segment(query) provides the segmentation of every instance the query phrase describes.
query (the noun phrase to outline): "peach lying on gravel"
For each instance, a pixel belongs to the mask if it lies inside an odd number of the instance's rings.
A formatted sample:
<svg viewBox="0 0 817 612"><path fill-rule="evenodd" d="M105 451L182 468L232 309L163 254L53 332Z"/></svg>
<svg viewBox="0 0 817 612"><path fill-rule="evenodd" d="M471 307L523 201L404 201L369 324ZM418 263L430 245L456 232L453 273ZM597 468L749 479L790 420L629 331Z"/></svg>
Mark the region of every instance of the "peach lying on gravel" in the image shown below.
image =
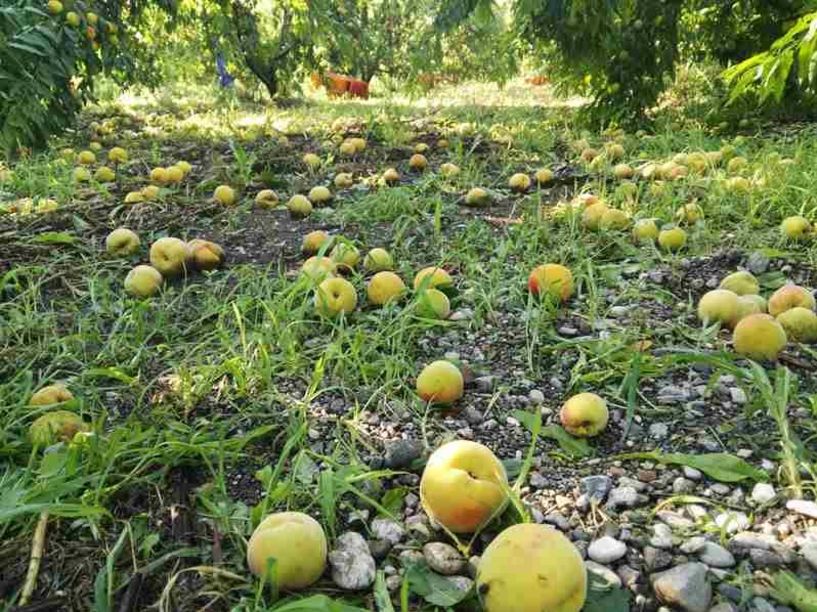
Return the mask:
<svg viewBox="0 0 817 612"><path fill-rule="evenodd" d="M609 414L606 402L599 396L593 393L580 393L569 398L562 406L560 412L560 421L565 430L572 435L578 437L592 437L598 435L606 428L609 418Z"/></svg>
<svg viewBox="0 0 817 612"><path fill-rule="evenodd" d="M237 200L237 196L235 190L231 187L227 185L220 185L215 190L213 196L216 202L225 206L231 206L235 204Z"/></svg>
<svg viewBox="0 0 817 612"><path fill-rule="evenodd" d="M59 441L70 442L78 432L89 431L89 427L78 414L65 410L58 410L43 414L32 423L29 428L29 439L34 446L49 446Z"/></svg>
<svg viewBox="0 0 817 612"><path fill-rule="evenodd" d="M191 261L196 268L200 270L212 270L218 268L223 264L225 257L224 251L222 247L216 243L201 239L195 239L187 243Z"/></svg>
<svg viewBox="0 0 817 612"><path fill-rule="evenodd" d="M281 512L267 516L254 531L249 541L247 553L248 564L253 574L262 578L266 574L269 560L274 559L274 581L281 590L296 590L306 588L318 580L325 570L328 546L325 534L320 524L310 516L299 512Z"/></svg>
<svg viewBox="0 0 817 612"><path fill-rule="evenodd" d="M698 317L706 327L715 323L730 327L734 325L740 317L740 305L739 296L732 291L724 289L717 289L708 292L702 296L699 301L697 310Z"/></svg>
<svg viewBox="0 0 817 612"><path fill-rule="evenodd" d="M116 256L126 256L131 254L138 250L140 245L140 240L137 234L128 228L117 228L110 233L106 238L105 244L107 253Z"/></svg>
<svg viewBox="0 0 817 612"><path fill-rule="evenodd" d="M313 205L307 197L300 194L296 194L290 198L287 204L287 207L290 213L293 218L303 218L309 216L313 210Z"/></svg>
<svg viewBox="0 0 817 612"><path fill-rule="evenodd" d="M327 205L332 199L332 193L326 186L314 186L309 192L307 197L312 204L318 207Z"/></svg>
<svg viewBox="0 0 817 612"><path fill-rule="evenodd" d="M464 199L464 205L471 207L476 207L487 206L491 201L491 196L485 189L478 187L474 187L467 192Z"/></svg>
<svg viewBox="0 0 817 612"><path fill-rule="evenodd" d="M29 406L44 406L67 402L73 399L73 394L62 384L57 383L43 387L33 394L28 403Z"/></svg>
<svg viewBox="0 0 817 612"><path fill-rule="evenodd" d="M318 252L325 244L327 250L331 245L332 239L329 233L323 230L315 230L305 235L302 245L302 249L304 253L313 254Z"/></svg>
<svg viewBox="0 0 817 612"><path fill-rule="evenodd" d="M801 216L791 216L783 220L781 224L781 233L786 239L797 241L802 240L808 236L812 230L812 226L809 220Z"/></svg>
<svg viewBox="0 0 817 612"><path fill-rule="evenodd" d="M807 289L803 287L795 285L785 285L773 293L768 302L768 310L771 315L775 317L790 309L797 307L803 307L812 310L817 308L813 294Z"/></svg>
<svg viewBox="0 0 817 612"><path fill-rule="evenodd" d="M367 286L367 296L370 303L379 306L398 299L405 293L406 287L401 278L393 272L389 271L380 271L372 277Z"/></svg>
<svg viewBox="0 0 817 612"><path fill-rule="evenodd" d="M324 256L313 256L305 261L301 269L303 274L316 281L320 281L328 277L333 276L336 271L336 267L335 263L331 258Z"/></svg>
<svg viewBox="0 0 817 612"><path fill-rule="evenodd" d="M430 517L450 531L456 533L475 533L503 511L508 499L508 486L506 472L503 465L489 448L476 442L460 440L447 443L440 447L430 456L423 472L420 484L420 495L423 508Z"/></svg>
<svg viewBox="0 0 817 612"><path fill-rule="evenodd" d="M444 405L454 403L462 397L464 390L464 380L460 369L450 361L440 360L431 363L424 368L418 377L416 383L416 389L419 396L425 402Z"/></svg>
<svg viewBox="0 0 817 612"><path fill-rule="evenodd" d="M164 278L160 272L154 267L147 265L139 265L130 270L124 281L124 286L127 293L135 297L143 298L155 295L159 290L164 282Z"/></svg>
<svg viewBox="0 0 817 612"><path fill-rule="evenodd" d="M420 292L417 298L417 314L422 317L434 319L447 319L450 315L451 311L450 302L447 296L442 292L436 289L427 289Z"/></svg>
<svg viewBox="0 0 817 612"><path fill-rule="evenodd" d="M559 264L545 264L535 268L530 274L528 280L528 285L529 291L535 295L548 295L563 302L568 300L573 294L574 290L573 276L569 269Z"/></svg>
<svg viewBox="0 0 817 612"><path fill-rule="evenodd" d="M569 539L559 531L549 526L528 523L515 525L501 532L488 546L481 557L476 576L476 587L485 612L579 612L584 606L587 590L587 574L581 555Z"/></svg>
<svg viewBox="0 0 817 612"><path fill-rule="evenodd" d="M746 295L739 298L738 321L751 314L757 314L766 313L767 309L766 299L759 295Z"/></svg>
<svg viewBox="0 0 817 612"><path fill-rule="evenodd" d="M806 343L812 343L817 342L817 314L812 310L801 307L795 307L784 312L777 317L777 321L781 324L790 340Z"/></svg>
<svg viewBox="0 0 817 612"><path fill-rule="evenodd" d="M632 231L634 239L638 242L654 242L658 237L659 233L659 229L654 219L640 219L635 224Z"/></svg>
<svg viewBox="0 0 817 612"><path fill-rule="evenodd" d="M392 270L394 267L394 263L392 257L388 251L382 248L372 248L364 258L363 264L365 269L370 272L378 272L388 270Z"/></svg>
<svg viewBox="0 0 817 612"><path fill-rule="evenodd" d="M256 205L260 208L268 209L275 208L279 203L279 198L276 192L270 189L265 189L258 192L255 199Z"/></svg>
<svg viewBox="0 0 817 612"><path fill-rule="evenodd" d="M745 317L736 325L733 334L733 340L735 351L739 354L754 360L776 360L780 353L784 349L787 342L787 336L783 327L769 314L754 314Z"/></svg>
<svg viewBox="0 0 817 612"><path fill-rule="evenodd" d="M531 181L528 175L523 173L516 173L510 177L508 185L511 190L518 193L524 193L531 187Z"/></svg>
<svg viewBox="0 0 817 612"><path fill-rule="evenodd" d="M660 231L658 237L659 246L664 250L669 251L677 251L681 249L686 245L687 239L687 233L682 229L677 227Z"/></svg>
<svg viewBox="0 0 817 612"><path fill-rule="evenodd" d="M316 290L314 300L316 312L320 315L328 317L335 317L343 313L347 314L353 312L357 304L357 294L353 285L348 281L339 277L332 277L322 281Z"/></svg>
<svg viewBox="0 0 817 612"><path fill-rule="evenodd" d="M415 276L413 282L413 286L414 290L437 288L444 288L453 286L453 280L446 270L432 266L421 269Z"/></svg>
<svg viewBox="0 0 817 612"><path fill-rule="evenodd" d="M175 237L164 237L155 241L150 248L149 257L151 265L162 274L165 278L182 275L186 270L186 265L190 255L187 243Z"/></svg>
<svg viewBox="0 0 817 612"><path fill-rule="evenodd" d="M758 281L754 275L747 271L739 271L726 276L720 283L718 288L728 290L733 292L739 296L750 295L757 295L760 291L760 286Z"/></svg>

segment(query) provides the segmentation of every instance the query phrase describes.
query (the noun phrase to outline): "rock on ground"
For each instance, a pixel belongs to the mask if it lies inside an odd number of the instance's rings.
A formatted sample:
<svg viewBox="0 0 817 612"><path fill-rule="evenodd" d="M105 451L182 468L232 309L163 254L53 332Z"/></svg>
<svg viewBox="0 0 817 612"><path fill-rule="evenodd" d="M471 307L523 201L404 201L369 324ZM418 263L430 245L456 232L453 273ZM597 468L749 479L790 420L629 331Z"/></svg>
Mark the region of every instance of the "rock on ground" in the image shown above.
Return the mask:
<svg viewBox="0 0 817 612"><path fill-rule="evenodd" d="M329 553L328 557L331 568L332 579L338 587L347 590L360 590L368 587L374 582L376 570L375 561L365 540L358 532L347 532L338 537L335 549Z"/></svg>
<svg viewBox="0 0 817 612"><path fill-rule="evenodd" d="M707 567L702 563L686 563L655 575L651 577L652 585L658 599L665 604L674 605L688 612L707 612L712 598L712 588L707 576Z"/></svg>

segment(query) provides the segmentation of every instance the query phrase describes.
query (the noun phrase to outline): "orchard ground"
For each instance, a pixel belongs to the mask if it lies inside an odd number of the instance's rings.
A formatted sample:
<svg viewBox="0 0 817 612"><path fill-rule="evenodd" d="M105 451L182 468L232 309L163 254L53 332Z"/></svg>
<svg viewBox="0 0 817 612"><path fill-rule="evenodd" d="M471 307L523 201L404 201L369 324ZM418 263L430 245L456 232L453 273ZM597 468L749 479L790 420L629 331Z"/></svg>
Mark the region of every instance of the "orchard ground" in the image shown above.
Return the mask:
<svg viewBox="0 0 817 612"><path fill-rule="evenodd" d="M732 353L729 330L703 329L694 312L699 297L736 269L752 270L766 295L786 282L817 288L817 242L786 243L778 227L788 215L815 216L817 138L813 126L755 126L740 133L714 133L691 123L669 124L650 134L582 134L573 121L577 101L558 101L548 90L514 82L504 92L484 85L435 92L421 101L330 101L314 98L285 109L252 107L200 92L132 98L87 110L77 131L55 142L51 151L18 161L0 184L0 295L0 454L0 603L10 610L24 581L37 517L49 513L44 556L31 602L49 609L271 610L280 605L248 573L245 556L251 527L267 512L289 509L309 513L322 523L332 545L344 531L361 532L376 559L377 579L359 592L344 592L329 573L310 590L285 601L322 594L357 608L387 610L388 593L402 610L478 609L466 559L445 580L418 559L440 569L429 541L455 542L426 519L418 501L419 475L427 455L449 438L486 443L505 464L519 502L459 551L478 556L502 526L525 520L552 523L572 539L597 577L587 610L656 610L663 604L695 609L775 609L768 577L786 568L812 584L817 572L814 439L817 434L817 350L791 342L776 365L753 366ZM455 279L451 319L438 321L417 317L411 298L378 310L365 305L365 274L351 273L361 304L353 315L329 321L314 315L312 282L300 276L302 236L318 228L346 237L362 250L386 247L406 285L423 266L442 265ZM749 191L730 189L723 165L672 183L637 180L635 198L603 167L585 165L571 144L582 138L598 149L617 138L632 165L730 146L748 161ZM225 268L168 282L158 297L137 301L122 290L126 274L161 236L215 240L227 251ZM687 228L688 245L676 254L633 241L629 230L589 232L559 204L590 192L637 217L672 222L680 206L697 200L705 219ZM30 452L28 398L38 387L64 381L96 434L83 449L58 445L43 456ZM425 364L445 357L461 364L467 380L464 398L447 411L426 405L414 393L414 379ZM612 416L606 432L588 442L574 440L558 427L558 409L569 395L593 391L607 400ZM61 149L85 150L93 140L128 150L115 182L76 184ZM578 292L562 307L530 297L526 284L530 269L552 261L572 269ZM291 195L331 183L338 172L353 172L355 184L304 220L292 219L283 205ZM147 186L150 169L183 160L193 165L185 181L149 203L124 204L125 193ZM138 253L123 260L105 255L104 237L120 225L134 230L142 241ZM512 173L553 169L555 183L515 195L506 185ZM348 135L367 138L367 150L349 159L338 155L338 143ZM283 206L267 211L254 206L255 193L267 187L277 191ZM490 191L490 206L464 208L463 195L476 185ZM416 143L427 143L428 171L412 173L407 165ZM220 183L239 190L239 205L226 208L211 199ZM56 199L56 211L32 213L20 198ZM376 180L388 166L402 173L398 184L386 187ZM311 171L301 161L306 152L318 153L324 164ZM443 178L437 170L444 161L459 165L459 176Z"/></svg>

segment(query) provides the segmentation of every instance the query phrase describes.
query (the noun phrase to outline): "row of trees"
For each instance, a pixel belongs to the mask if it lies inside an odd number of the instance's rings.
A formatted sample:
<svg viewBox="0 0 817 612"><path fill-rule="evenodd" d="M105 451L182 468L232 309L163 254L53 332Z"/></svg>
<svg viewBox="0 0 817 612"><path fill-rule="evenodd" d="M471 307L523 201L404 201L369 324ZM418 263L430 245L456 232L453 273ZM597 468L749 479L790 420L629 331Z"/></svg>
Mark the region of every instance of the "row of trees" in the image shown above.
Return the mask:
<svg viewBox="0 0 817 612"><path fill-rule="evenodd" d="M6 0L0 11L0 146L7 150L38 144L73 121L76 112L92 93L94 78L104 72L123 84L157 84L161 66L183 47L203 74L201 58L209 65L218 51L233 59L233 67L257 79L273 98L284 94L308 72L328 68L369 80L376 74L407 85L421 73L457 75L501 81L514 75L524 58L543 63L559 84L592 97L591 117L606 122L640 120L667 87L681 58L715 60L727 68L724 76L733 89L733 99L749 95L767 102L779 102L787 90L809 95L817 76L817 14L810 0L487 0L113 0Z"/></svg>

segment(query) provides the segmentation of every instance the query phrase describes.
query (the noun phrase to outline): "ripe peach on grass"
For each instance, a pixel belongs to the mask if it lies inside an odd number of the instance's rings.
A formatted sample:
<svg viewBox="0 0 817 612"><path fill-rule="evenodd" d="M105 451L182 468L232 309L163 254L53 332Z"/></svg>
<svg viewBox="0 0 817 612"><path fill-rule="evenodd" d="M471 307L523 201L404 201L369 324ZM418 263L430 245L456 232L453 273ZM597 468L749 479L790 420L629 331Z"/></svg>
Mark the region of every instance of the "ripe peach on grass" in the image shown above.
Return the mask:
<svg viewBox="0 0 817 612"><path fill-rule="evenodd" d="M286 591L303 589L317 581L325 570L328 546L325 534L320 524L310 516L299 512L282 512L268 515L255 529L249 541L247 553L248 564L252 573L259 577L265 577L268 567L272 565L274 574L272 579L279 588ZM270 564L270 560L274 560L274 564Z"/></svg>
<svg viewBox="0 0 817 612"><path fill-rule="evenodd" d="M704 325L711 325L714 323L718 323L724 326L731 327L739 320L741 311L739 297L736 293L725 289L717 289L708 292L701 297L698 304L698 316Z"/></svg>
<svg viewBox="0 0 817 612"><path fill-rule="evenodd" d="M57 383L43 387L34 393L29 400L28 406L44 406L62 403L72 400L74 396L66 386L60 383Z"/></svg>
<svg viewBox="0 0 817 612"><path fill-rule="evenodd" d="M357 294L353 285L345 279L338 277L330 277L322 281L316 290L314 298L315 307L316 311L319 315L331 318L344 314L348 314L354 311L357 305Z"/></svg>
<svg viewBox="0 0 817 612"><path fill-rule="evenodd" d="M568 300L573 294L574 290L574 283L571 271L563 265L550 263L538 266L529 274L528 285L529 291L535 295L549 295L563 302Z"/></svg>
<svg viewBox="0 0 817 612"><path fill-rule="evenodd" d="M418 271L413 280L413 287L415 291L422 289L439 288L443 289L453 287L453 280L447 271L442 268L431 266L422 269Z"/></svg>
<svg viewBox="0 0 817 612"><path fill-rule="evenodd" d="M389 271L379 271L370 280L367 286L367 296L370 303L379 306L399 299L406 292L406 287L403 281L396 273Z"/></svg>
<svg viewBox="0 0 817 612"><path fill-rule="evenodd" d="M200 270L212 270L219 267L224 263L225 255L223 248L215 242L201 239L195 239L188 242L188 247L190 258L194 266Z"/></svg>
<svg viewBox="0 0 817 612"><path fill-rule="evenodd" d="M137 251L140 245L140 240L137 234L128 228L121 227L114 230L106 237L105 243L107 252L112 255L119 256L127 256Z"/></svg>
<svg viewBox="0 0 817 612"><path fill-rule="evenodd" d="M777 320L784 329L788 338L794 341L806 343L812 343L817 342L817 314L812 310L801 307L795 307L784 312L777 317Z"/></svg>
<svg viewBox="0 0 817 612"><path fill-rule="evenodd" d="M186 270L186 265L190 255L187 243L175 237L164 237L155 241L150 247L149 258L151 265L165 277L172 277L182 275Z"/></svg>
<svg viewBox="0 0 817 612"><path fill-rule="evenodd" d="M485 612L580 612L584 606L587 594L587 572L581 555L571 541L559 531L550 526L531 523L524 523L511 526L500 533L485 549L477 569L476 580L477 592Z"/></svg>
<svg viewBox="0 0 817 612"><path fill-rule="evenodd" d="M609 414L606 402L599 395L592 393L580 393L569 398L562 406L560 412L560 421L565 430L572 435L578 437L592 437L598 435L606 428L609 418Z"/></svg>
<svg viewBox="0 0 817 612"><path fill-rule="evenodd" d="M508 489L507 476L504 466L489 448L476 442L461 440L442 445L428 459L421 478L420 495L423 508L430 517L453 533L473 533L481 529L502 512L508 501Z"/></svg>
<svg viewBox="0 0 817 612"><path fill-rule="evenodd" d="M450 302L447 296L442 292L436 289L425 289L419 293L416 300L417 304L417 314L422 317L433 319L439 319L443 320L449 318L451 311Z"/></svg>
<svg viewBox="0 0 817 612"><path fill-rule="evenodd" d="M438 360L424 367L417 379L416 386L418 396L426 402L445 405L454 403L461 398L464 392L464 381L462 373L458 367L449 361L443 360Z"/></svg>
<svg viewBox="0 0 817 612"><path fill-rule="evenodd" d="M751 359L775 361L788 341L786 333L783 327L773 316L766 314L752 314L741 319L735 327L733 334L733 340L735 352Z"/></svg>
<svg viewBox="0 0 817 612"><path fill-rule="evenodd" d="M127 293L135 297L144 298L153 296L158 292L164 282L164 278L160 272L154 267L147 265L139 265L130 270L124 281L124 286Z"/></svg>
<svg viewBox="0 0 817 612"><path fill-rule="evenodd" d="M775 317L792 308L799 307L803 307L812 310L817 309L817 305L813 294L807 289L803 287L795 285L784 285L773 293L768 302L768 310L769 314Z"/></svg>

